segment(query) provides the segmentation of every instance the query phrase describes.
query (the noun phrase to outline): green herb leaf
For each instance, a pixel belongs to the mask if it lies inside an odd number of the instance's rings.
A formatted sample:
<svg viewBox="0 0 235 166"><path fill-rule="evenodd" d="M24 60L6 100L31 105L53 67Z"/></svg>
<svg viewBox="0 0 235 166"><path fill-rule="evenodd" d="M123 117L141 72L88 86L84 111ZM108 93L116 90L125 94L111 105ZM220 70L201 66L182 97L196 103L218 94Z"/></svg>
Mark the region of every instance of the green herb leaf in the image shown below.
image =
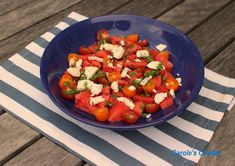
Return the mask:
<svg viewBox="0 0 235 166"><path fill-rule="evenodd" d="M148 63L152 62L153 60L151 56L146 57L144 58L146 59Z"/></svg>
<svg viewBox="0 0 235 166"><path fill-rule="evenodd" d="M134 71L132 71L128 74L132 77L135 76L137 73Z"/></svg>
<svg viewBox="0 0 235 166"><path fill-rule="evenodd" d="M131 83L136 87L138 87L141 81L142 80L135 80Z"/></svg>
<svg viewBox="0 0 235 166"><path fill-rule="evenodd" d="M116 99L119 97L115 94L112 94L112 96L115 100Z"/></svg>
<svg viewBox="0 0 235 166"><path fill-rule="evenodd" d="M156 68L158 70L162 70L163 68L163 64L160 62Z"/></svg>
<svg viewBox="0 0 235 166"><path fill-rule="evenodd" d="M142 110L144 110L145 104L143 104L140 106Z"/></svg>
<svg viewBox="0 0 235 166"><path fill-rule="evenodd" d="M67 80L65 83L64 81L64 86L67 87L69 86L69 82Z"/></svg>
<svg viewBox="0 0 235 166"><path fill-rule="evenodd" d="M151 95L150 93L146 93L145 91L145 95L148 97L152 96Z"/></svg>
<svg viewBox="0 0 235 166"><path fill-rule="evenodd" d="M88 84L86 80L83 84L86 90L88 90Z"/></svg>
<svg viewBox="0 0 235 166"><path fill-rule="evenodd" d="M104 77L105 76L105 72L98 70L100 71L97 71L93 77L90 79L93 80L99 77Z"/></svg>
<svg viewBox="0 0 235 166"><path fill-rule="evenodd" d="M80 78L80 80L86 80L87 79L85 75L81 75Z"/></svg>
<svg viewBox="0 0 235 166"><path fill-rule="evenodd" d="M141 117L144 118L147 116L147 113L142 113Z"/></svg>
<svg viewBox="0 0 235 166"><path fill-rule="evenodd" d="M143 75L146 77L148 77L153 76L159 72L155 70L151 70Z"/></svg>
<svg viewBox="0 0 235 166"><path fill-rule="evenodd" d="M105 105L111 107L113 106L113 103L108 101L107 102L106 100Z"/></svg>

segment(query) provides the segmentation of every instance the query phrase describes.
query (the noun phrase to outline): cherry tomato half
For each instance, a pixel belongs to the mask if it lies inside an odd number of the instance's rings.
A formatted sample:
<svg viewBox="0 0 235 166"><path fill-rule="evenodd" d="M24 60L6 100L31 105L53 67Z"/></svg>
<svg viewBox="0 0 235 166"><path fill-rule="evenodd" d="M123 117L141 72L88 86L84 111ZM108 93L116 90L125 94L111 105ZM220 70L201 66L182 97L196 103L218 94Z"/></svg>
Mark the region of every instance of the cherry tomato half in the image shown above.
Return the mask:
<svg viewBox="0 0 235 166"><path fill-rule="evenodd" d="M160 105L158 105L154 103L147 103L145 106L145 112L149 113L153 113L156 112L159 106Z"/></svg>
<svg viewBox="0 0 235 166"><path fill-rule="evenodd" d="M153 89L155 89L155 84L153 80L151 80L153 79L149 80L146 84L142 86L143 90L148 93L152 93Z"/></svg>
<svg viewBox="0 0 235 166"><path fill-rule="evenodd" d="M68 74L64 73L66 74L62 74L64 75L60 78L59 83L59 87L62 88L69 87L73 87L74 85L74 80L72 76Z"/></svg>
<svg viewBox="0 0 235 166"><path fill-rule="evenodd" d="M134 86L124 86L122 90L125 96L130 97L131 97L135 96L136 92L136 89L135 86L133 90L132 87Z"/></svg>
<svg viewBox="0 0 235 166"><path fill-rule="evenodd" d="M132 124L136 123L136 122L138 119L138 115L134 112L130 110L128 111L123 112L123 113L122 117L124 122L128 124Z"/></svg>
<svg viewBox="0 0 235 166"><path fill-rule="evenodd" d="M131 35L127 35L126 38L127 40L132 42L137 43L138 41L138 34L129 34Z"/></svg>
<svg viewBox="0 0 235 166"><path fill-rule="evenodd" d="M121 74L119 72L113 71L115 72L111 72L107 74L107 79L110 81L108 82L113 82L119 80L121 78Z"/></svg>
<svg viewBox="0 0 235 166"><path fill-rule="evenodd" d="M137 45L138 44L140 46L145 47L149 45L149 42L145 39L138 41Z"/></svg>
<svg viewBox="0 0 235 166"><path fill-rule="evenodd" d="M70 62L71 59L74 59L74 61L78 61L80 58L81 57L77 54L75 53L71 53L69 54L67 60L68 58L68 62Z"/></svg>
<svg viewBox="0 0 235 166"><path fill-rule="evenodd" d="M179 88L179 84L177 80L174 78L168 78L165 83L166 87L169 89L173 89L175 91Z"/></svg>
<svg viewBox="0 0 235 166"><path fill-rule="evenodd" d="M61 94L65 99L72 100L74 99L75 95L77 92L76 90L68 86L66 87L61 88Z"/></svg>
<svg viewBox="0 0 235 166"><path fill-rule="evenodd" d="M97 108L99 109L95 110L94 114L97 120L101 122L105 122L109 117L109 115L108 108L104 107L100 108Z"/></svg>

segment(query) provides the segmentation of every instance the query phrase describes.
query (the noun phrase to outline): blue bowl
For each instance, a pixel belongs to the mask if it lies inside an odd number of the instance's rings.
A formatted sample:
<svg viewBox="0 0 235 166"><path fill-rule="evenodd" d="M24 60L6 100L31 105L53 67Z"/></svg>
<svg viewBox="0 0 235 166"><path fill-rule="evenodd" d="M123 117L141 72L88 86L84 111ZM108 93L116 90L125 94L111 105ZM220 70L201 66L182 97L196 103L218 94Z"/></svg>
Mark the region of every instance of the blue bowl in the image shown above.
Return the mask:
<svg viewBox="0 0 235 166"><path fill-rule="evenodd" d="M45 50L41 60L40 73L42 82L45 88L47 93L53 102L63 111L72 117L82 122L95 126L117 130L124 130L133 129L156 125L166 121L171 118L184 112L189 105L197 96L202 85L204 74L204 68L201 56L198 50L191 40L181 32L175 28L163 22L149 18L140 16L124 15L110 15L108 16L94 17L75 24L66 29L57 35L49 44ZM173 71L173 75L179 74L182 79L182 85L178 91L177 91L174 105L165 110L159 111L155 113L148 119L144 118L140 118L136 124L128 125L122 122L114 123L101 123L96 121L94 117L74 107L74 102L66 100L60 96L60 89L58 85L59 78L68 67L67 58L68 53L74 52L78 52L79 46L87 46L95 42L96 38L96 32L101 29L108 29L112 35L123 36L129 34L138 33L141 40L142 39L148 39L151 48L155 48L157 44L163 43L167 45L167 50L171 52L170 61L174 64Z"/></svg>

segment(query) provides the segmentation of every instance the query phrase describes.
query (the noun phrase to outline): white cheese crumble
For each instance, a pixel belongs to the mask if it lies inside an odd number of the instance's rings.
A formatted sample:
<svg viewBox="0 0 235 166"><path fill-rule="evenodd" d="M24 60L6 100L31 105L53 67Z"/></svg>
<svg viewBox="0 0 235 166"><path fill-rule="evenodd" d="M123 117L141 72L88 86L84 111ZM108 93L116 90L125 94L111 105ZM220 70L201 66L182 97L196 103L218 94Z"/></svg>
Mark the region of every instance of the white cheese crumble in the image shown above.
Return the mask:
<svg viewBox="0 0 235 166"><path fill-rule="evenodd" d="M132 91L135 91L136 89L136 87L134 86L129 86L128 89Z"/></svg>
<svg viewBox="0 0 235 166"><path fill-rule="evenodd" d="M103 88L103 85L101 84L96 84L94 82L91 88L91 94L92 92L91 96L94 96L100 94Z"/></svg>
<svg viewBox="0 0 235 166"><path fill-rule="evenodd" d="M157 93L156 89L153 89L152 93L153 91L153 93Z"/></svg>
<svg viewBox="0 0 235 166"><path fill-rule="evenodd" d="M117 100L124 103L126 105L131 109L134 109L135 105L131 100L125 97L118 97Z"/></svg>
<svg viewBox="0 0 235 166"><path fill-rule="evenodd" d="M118 83L118 82L119 81L114 81L113 83L112 81L111 88L116 94L119 90Z"/></svg>
<svg viewBox="0 0 235 166"><path fill-rule="evenodd" d="M157 61L153 61L147 64L148 69L149 68L152 69L157 69L157 66L161 64L161 62ZM165 69L165 68L162 64L163 69Z"/></svg>
<svg viewBox="0 0 235 166"><path fill-rule="evenodd" d="M114 68L113 63L109 62L111 63L108 63L108 67L113 68L113 66Z"/></svg>
<svg viewBox="0 0 235 166"><path fill-rule="evenodd" d="M111 51L113 53L113 57L117 59L121 59L125 51L123 47L121 46L110 44L105 43L103 46L104 49L108 51Z"/></svg>
<svg viewBox="0 0 235 166"><path fill-rule="evenodd" d="M104 44L101 44L99 48L99 50L103 50L104 48Z"/></svg>
<svg viewBox="0 0 235 166"><path fill-rule="evenodd" d="M149 56L149 52L146 50L139 50L136 52L136 56L140 58L143 57L148 57Z"/></svg>
<svg viewBox="0 0 235 166"><path fill-rule="evenodd" d="M94 56L88 56L88 60L97 60L95 61L103 62L103 58L101 58Z"/></svg>
<svg viewBox="0 0 235 166"><path fill-rule="evenodd" d="M178 73L175 74L178 76L180 76L180 74Z"/></svg>
<svg viewBox="0 0 235 166"><path fill-rule="evenodd" d="M176 78L177 82L178 80L179 86L182 86L182 79L180 77Z"/></svg>
<svg viewBox="0 0 235 166"><path fill-rule="evenodd" d="M173 89L170 89L169 94L174 98L175 97L175 93Z"/></svg>
<svg viewBox="0 0 235 166"><path fill-rule="evenodd" d="M84 73L87 79L88 79L92 78L97 71L98 71L98 67L90 66L86 67L85 68L85 73Z"/></svg>
<svg viewBox="0 0 235 166"><path fill-rule="evenodd" d="M154 100L156 104L160 104L167 96L167 93L157 93L154 98Z"/></svg>
<svg viewBox="0 0 235 166"><path fill-rule="evenodd" d="M77 84L77 90L82 91L87 89L91 89L91 88L93 85L95 83L89 80L79 80Z"/></svg>
<svg viewBox="0 0 235 166"><path fill-rule="evenodd" d="M135 62L141 62L141 60L139 59L134 59Z"/></svg>
<svg viewBox="0 0 235 166"><path fill-rule="evenodd" d="M114 58L110 55L109 55L106 57L111 59Z"/></svg>
<svg viewBox="0 0 235 166"><path fill-rule="evenodd" d="M122 68L122 65L118 63L117 66L118 68Z"/></svg>
<svg viewBox="0 0 235 166"><path fill-rule="evenodd" d="M144 78L140 83L140 85L144 85L143 86L153 77L151 76Z"/></svg>
<svg viewBox="0 0 235 166"><path fill-rule="evenodd" d="M151 114L148 114L145 116L148 120L151 116Z"/></svg>
<svg viewBox="0 0 235 166"><path fill-rule="evenodd" d="M166 48L167 48L167 46L161 43L162 44L157 45L156 48L158 50L161 52Z"/></svg>
<svg viewBox="0 0 235 166"><path fill-rule="evenodd" d="M122 39L120 42L121 46L124 46L125 44L125 43Z"/></svg>
<svg viewBox="0 0 235 166"><path fill-rule="evenodd" d="M82 69L81 68L83 61L84 60L80 59L76 62L76 66L75 64L76 68Z"/></svg>
<svg viewBox="0 0 235 166"><path fill-rule="evenodd" d="M90 97L90 102L89 100L90 105L95 105L100 103L106 100L101 96L96 96L98 97Z"/></svg>
<svg viewBox="0 0 235 166"><path fill-rule="evenodd" d="M74 66L75 62L76 61L72 58L71 60L70 58L69 65L70 67Z"/></svg>
<svg viewBox="0 0 235 166"><path fill-rule="evenodd" d="M122 78L127 77L128 77L128 73L127 75L128 71L130 71L132 70L126 67L122 70L121 76Z"/></svg>
<svg viewBox="0 0 235 166"><path fill-rule="evenodd" d="M80 75L80 69L79 68L69 67L67 70L67 72L73 76L74 77L79 77Z"/></svg>

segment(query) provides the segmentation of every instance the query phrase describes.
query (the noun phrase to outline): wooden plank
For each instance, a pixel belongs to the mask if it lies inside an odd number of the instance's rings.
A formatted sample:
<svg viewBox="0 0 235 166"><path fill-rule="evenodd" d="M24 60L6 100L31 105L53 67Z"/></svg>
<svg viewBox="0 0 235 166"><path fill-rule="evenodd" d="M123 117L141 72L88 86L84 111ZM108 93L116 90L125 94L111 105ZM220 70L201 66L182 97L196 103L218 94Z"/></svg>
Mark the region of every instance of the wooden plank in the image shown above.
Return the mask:
<svg viewBox="0 0 235 166"><path fill-rule="evenodd" d="M207 21L200 26L189 34L189 37L192 39L199 49L202 55L205 64L210 61L213 57L217 55L219 51L229 43L234 40L235 34L233 27L235 27L235 20L234 22L235 14L235 1L228 6L222 10L212 17Z"/></svg>
<svg viewBox="0 0 235 166"><path fill-rule="evenodd" d="M212 60L205 66L209 68L216 72L226 76L235 78L235 42L234 40L232 44L231 44L225 49L221 52Z"/></svg>
<svg viewBox="0 0 235 166"><path fill-rule="evenodd" d="M215 13L219 10L226 5L232 1L228 0L222 0L224 1L218 0L206 0L208 1L200 0L189 0L182 2L182 3L158 18L158 19L166 22L174 26L182 31L186 33L193 29L194 28L206 19Z"/></svg>
<svg viewBox="0 0 235 166"><path fill-rule="evenodd" d="M1 165L16 155L23 150L42 137L40 134L30 128L14 118L10 115L8 113L4 113L4 114L0 116L0 132L1 130L0 139L0 165Z"/></svg>
<svg viewBox="0 0 235 166"><path fill-rule="evenodd" d="M234 128L235 124L234 118L235 120L235 106L231 111L226 113L221 122L219 126L216 130L208 146L207 151L215 151L213 150L221 151L222 154L218 156L210 156L202 157L199 161L198 166L205 166L212 165L210 166L216 165L220 165L219 163L221 163L221 165L227 166L234 166L235 162L234 153L235 155L235 143L234 145L235 139L235 132Z"/></svg>
<svg viewBox="0 0 235 166"><path fill-rule="evenodd" d="M84 164L84 162L65 150L64 149L48 140L48 139L44 137L38 141L25 150L14 158L5 164L5 166L9 166L22 165L26 166L39 165L49 165L47 166L55 165L53 166L59 165L57 166L64 165L74 166L76 165L80 166Z"/></svg>
<svg viewBox="0 0 235 166"><path fill-rule="evenodd" d="M0 114L1 116L4 112L4 110L2 109L0 109Z"/></svg>
<svg viewBox="0 0 235 166"><path fill-rule="evenodd" d="M5 14L6 13L11 11L24 5L32 1L33 0L22 0L18 1L14 0L1 0L0 3L0 16Z"/></svg>
<svg viewBox="0 0 235 166"><path fill-rule="evenodd" d="M63 0L58 1L50 0L42 0L38 1L32 1L32 2L25 5L2 16L0 16L0 25L1 27L0 32L1 36L0 37L0 41L9 37L17 33L18 32L23 30L30 26L31 26L63 10L77 3L82 0Z"/></svg>
<svg viewBox="0 0 235 166"><path fill-rule="evenodd" d="M81 13L85 15L95 16L104 14L108 13L121 6L126 4L129 1L125 0L116 1L110 0L100 0L88 1L88 0L81 3L75 5L41 22L11 37L5 40L0 42L0 61L2 61L17 51L21 48L25 47L26 45L37 37L51 28L69 14L70 12L75 11L79 13ZM99 6L101 4L105 4L105 6L109 6L109 7L105 9L105 10L99 7L95 7L91 9L90 5L88 4L91 4L95 6Z"/></svg>
<svg viewBox="0 0 235 166"><path fill-rule="evenodd" d="M168 10L172 8L181 2L183 1L181 0L173 0L175 1L169 0L163 0L165 1L159 0L135 0L121 8L111 13L114 14L126 14L139 15L151 17L156 17Z"/></svg>

